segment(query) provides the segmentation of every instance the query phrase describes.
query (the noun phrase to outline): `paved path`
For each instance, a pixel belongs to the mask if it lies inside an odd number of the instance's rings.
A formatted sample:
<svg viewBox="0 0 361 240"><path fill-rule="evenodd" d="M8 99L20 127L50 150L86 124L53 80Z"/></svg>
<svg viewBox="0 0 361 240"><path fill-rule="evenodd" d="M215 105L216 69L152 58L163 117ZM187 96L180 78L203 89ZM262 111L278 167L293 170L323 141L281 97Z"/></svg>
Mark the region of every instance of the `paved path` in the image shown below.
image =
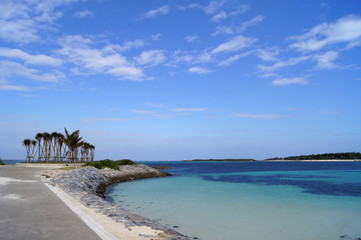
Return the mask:
<svg viewBox="0 0 361 240"><path fill-rule="evenodd" d="M35 240L99 240L100 238L48 188L45 185L40 178L41 173L45 171L45 169L9 166L0 166L0 240L25 240L23 239Z"/></svg>

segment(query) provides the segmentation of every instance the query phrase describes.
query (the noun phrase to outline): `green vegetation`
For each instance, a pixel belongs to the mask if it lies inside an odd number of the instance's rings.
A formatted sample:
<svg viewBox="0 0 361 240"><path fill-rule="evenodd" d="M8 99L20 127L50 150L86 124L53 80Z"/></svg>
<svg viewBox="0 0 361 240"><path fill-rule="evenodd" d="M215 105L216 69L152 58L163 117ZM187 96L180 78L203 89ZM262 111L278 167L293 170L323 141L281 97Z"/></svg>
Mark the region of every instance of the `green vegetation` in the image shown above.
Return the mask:
<svg viewBox="0 0 361 240"><path fill-rule="evenodd" d="M316 154L308 155L292 156L284 158L278 158L280 157L265 159L268 160L344 160L361 159L361 153L359 152L347 152L343 153L334 153Z"/></svg>
<svg viewBox="0 0 361 240"><path fill-rule="evenodd" d="M5 164L1 159L0 157L0 165L5 165Z"/></svg>
<svg viewBox="0 0 361 240"><path fill-rule="evenodd" d="M124 159L115 161L109 159L105 159L105 160L96 161L85 163L84 166L92 166L99 169L108 168L114 169L115 170L119 170L119 165L137 165L136 163L128 159Z"/></svg>
<svg viewBox="0 0 361 240"><path fill-rule="evenodd" d="M133 160L125 159L121 159L123 160L118 160L116 161L118 165L136 165L138 164L132 161Z"/></svg>

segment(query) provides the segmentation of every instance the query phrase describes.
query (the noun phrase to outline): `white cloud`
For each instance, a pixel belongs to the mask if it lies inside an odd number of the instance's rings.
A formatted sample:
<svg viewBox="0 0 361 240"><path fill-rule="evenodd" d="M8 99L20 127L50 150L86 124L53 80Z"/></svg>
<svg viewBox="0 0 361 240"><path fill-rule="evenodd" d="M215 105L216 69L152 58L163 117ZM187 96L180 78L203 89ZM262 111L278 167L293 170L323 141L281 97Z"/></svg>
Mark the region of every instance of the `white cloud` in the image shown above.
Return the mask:
<svg viewBox="0 0 361 240"><path fill-rule="evenodd" d="M62 60L58 58L52 57L45 55L41 54L37 55L32 55L25 52L19 49L15 49L7 48L0 47L0 57L10 58L14 59L18 59L24 61L25 64L38 65L44 65L57 66L62 64Z"/></svg>
<svg viewBox="0 0 361 240"><path fill-rule="evenodd" d="M230 35L246 31L249 27L256 25L258 23L263 21L265 17L261 15L259 15L255 17L248 21L243 22L240 26L233 26L235 25L229 26L217 26L216 29L216 31L211 35L216 36L222 34Z"/></svg>
<svg viewBox="0 0 361 240"><path fill-rule="evenodd" d="M142 69L131 66L121 64L118 66L110 66L110 69L105 71L104 73L112 75L118 77L135 81L142 81L144 78L144 74Z"/></svg>
<svg viewBox="0 0 361 240"><path fill-rule="evenodd" d="M188 35L184 38L185 40L186 41L191 43L197 40L199 38L195 35Z"/></svg>
<svg viewBox="0 0 361 240"><path fill-rule="evenodd" d="M188 6L188 8L192 8L190 9L197 8L202 10L207 14L213 14L217 11L224 5L225 1L223 0L221 1L211 1L207 6L203 6L196 3L193 3Z"/></svg>
<svg viewBox="0 0 361 240"><path fill-rule="evenodd" d="M211 21L215 21L217 22L228 17L228 14L224 11L222 11L220 12L214 16L212 17Z"/></svg>
<svg viewBox="0 0 361 240"><path fill-rule="evenodd" d="M203 108L176 108L171 110L174 112L199 112L204 111L207 109Z"/></svg>
<svg viewBox="0 0 361 240"><path fill-rule="evenodd" d="M117 49L120 51L125 51L129 50L133 48L137 48L142 47L146 44L145 43L144 41L140 39L137 39L133 41L126 41L122 46L118 46Z"/></svg>
<svg viewBox="0 0 361 240"><path fill-rule="evenodd" d="M62 72L55 70L49 71L51 72L46 72L44 73L39 70L33 68L29 68L21 64L15 62L9 61L3 60L5 61L0 61L0 77L12 77L16 76L25 77L32 80L44 82L58 82L61 80L66 78L65 76Z"/></svg>
<svg viewBox="0 0 361 240"><path fill-rule="evenodd" d="M146 105L157 108L164 108L164 104L162 103L157 103L149 102L145 102L144 105Z"/></svg>
<svg viewBox="0 0 361 240"><path fill-rule="evenodd" d="M21 20L11 21L13 22L8 21L0 20L0 37L5 40L10 41L22 43L22 44L26 44L38 40L39 38L37 35L37 27L32 26L37 24L32 21L33 20Z"/></svg>
<svg viewBox="0 0 361 240"><path fill-rule="evenodd" d="M191 67L189 70L189 72L193 73L204 74L212 72L210 70L206 68L196 67Z"/></svg>
<svg viewBox="0 0 361 240"><path fill-rule="evenodd" d="M138 114L141 114L150 115L148 114L152 115L158 113L154 111L140 110L132 109L131 112Z"/></svg>
<svg viewBox="0 0 361 240"><path fill-rule="evenodd" d="M241 58L249 56L252 52L253 51L249 51L249 52L239 54L232 56L225 60L221 61L219 65L222 66L231 64L231 63L236 61Z"/></svg>
<svg viewBox="0 0 361 240"><path fill-rule="evenodd" d="M0 90L4 90L8 91L6 90L13 91L30 91L30 89L29 88L24 86L14 85L10 84L8 81L0 79Z"/></svg>
<svg viewBox="0 0 361 240"><path fill-rule="evenodd" d="M240 35L233 38L229 41L221 44L219 46L212 50L213 55L214 54L216 53L227 52L232 52L240 50L249 46L256 41L256 39L245 37Z"/></svg>
<svg viewBox="0 0 361 240"><path fill-rule="evenodd" d="M230 35L235 33L234 27L228 26L217 26L216 29L216 31L211 35L216 36L222 34Z"/></svg>
<svg viewBox="0 0 361 240"><path fill-rule="evenodd" d="M165 118L169 118L176 117L176 115L174 114L169 114L159 113L155 111L141 110L136 110L134 109L130 111L132 111L132 112L137 114L146 115L148 117L161 119Z"/></svg>
<svg viewBox="0 0 361 240"><path fill-rule="evenodd" d="M272 119L283 118L287 117L286 115L274 114L251 114L241 113L238 113L234 114L234 117L244 118L259 119Z"/></svg>
<svg viewBox="0 0 361 240"><path fill-rule="evenodd" d="M272 85L275 86L295 85L304 85L308 84L308 80L303 78L279 78L281 79L277 79L273 81L272 80Z"/></svg>
<svg viewBox="0 0 361 240"><path fill-rule="evenodd" d="M126 58L117 51L123 50L118 46L108 45L101 49L93 48L91 40L78 35L76 36L68 36L60 41L63 47L56 52L64 57L68 61L74 64L78 73L93 74L98 73L109 74L113 76L136 81L143 80L144 76L143 70L134 66L128 62Z"/></svg>
<svg viewBox="0 0 361 240"><path fill-rule="evenodd" d="M62 5L70 4L80 0L63 0L51 1L47 0L25 1L1 0L0 17L0 37L6 41L10 41L22 44L26 44L41 40L40 32L52 30L53 21L62 16L62 12L54 10L58 7Z"/></svg>
<svg viewBox="0 0 361 240"><path fill-rule="evenodd" d="M166 60L166 57L163 50L152 50L148 51L143 51L139 57L135 57L136 62L141 65L151 65L153 66L158 65L162 63Z"/></svg>
<svg viewBox="0 0 361 240"><path fill-rule="evenodd" d="M153 41L159 41L160 40L162 35L159 33L158 34L152 35L151 38Z"/></svg>
<svg viewBox="0 0 361 240"><path fill-rule="evenodd" d="M265 78L272 77L276 77L280 75L273 73L267 73L265 74L259 75L262 77L267 77Z"/></svg>
<svg viewBox="0 0 361 240"><path fill-rule="evenodd" d="M274 56L277 56L279 54L279 50L276 48L272 48L274 49L257 49L255 52L256 56L260 58L261 60L266 61L275 61L278 59Z"/></svg>
<svg viewBox="0 0 361 240"><path fill-rule="evenodd" d="M220 21L229 17L229 16L233 16L242 14L246 12L250 9L250 7L249 5L241 4L236 10L228 12L222 11L212 17L211 21L219 22Z"/></svg>
<svg viewBox="0 0 361 240"><path fill-rule="evenodd" d="M291 66L295 65L301 62L311 59L311 56L300 56L302 57L292 58L291 58L286 61L279 61L270 66L261 65L257 65L257 68L262 71L267 71L271 72L280 68Z"/></svg>
<svg viewBox="0 0 361 240"><path fill-rule="evenodd" d="M308 32L302 35L290 37L287 39L297 41L289 46L295 48L302 51L314 51L319 50L329 45L340 43L354 44L360 41L361 35L361 20L360 16L354 15L349 15L339 19L334 23L323 23L314 27Z"/></svg>
<svg viewBox="0 0 361 240"><path fill-rule="evenodd" d="M338 53L335 51L329 51L325 53L315 56L315 57L318 62L317 67L323 69L333 69L338 67L338 65L333 62L338 56Z"/></svg>
<svg viewBox="0 0 361 240"><path fill-rule="evenodd" d="M242 23L241 25L237 30L237 32L242 32L248 30L246 29L257 24L258 23L259 23L263 21L265 17L261 15L259 15L255 17L248 21Z"/></svg>
<svg viewBox="0 0 361 240"><path fill-rule="evenodd" d="M76 17L81 18L90 17L94 15L94 13L92 11L88 10L82 10L84 11L79 11L74 14L75 16Z"/></svg>
<svg viewBox="0 0 361 240"><path fill-rule="evenodd" d="M188 54L180 55L181 53L180 51L176 51L173 55L172 58L173 58L171 62L170 63L171 66L175 66L179 63L180 63L184 62L189 64L196 58L192 55Z"/></svg>
<svg viewBox="0 0 361 240"><path fill-rule="evenodd" d="M165 5L166 6L163 6L157 9L151 10L144 14L143 15L141 18L142 19L155 17L161 15L167 15L169 12L170 11L169 6Z"/></svg>
<svg viewBox="0 0 361 240"><path fill-rule="evenodd" d="M206 63L211 61L212 59L212 53L209 52L205 50L206 51L203 51L200 55L196 56L195 61L195 62L200 63Z"/></svg>
<svg viewBox="0 0 361 240"><path fill-rule="evenodd" d="M208 14L212 14L215 13L218 9L224 5L225 1L211 1L210 4L204 7L203 6L203 10Z"/></svg>

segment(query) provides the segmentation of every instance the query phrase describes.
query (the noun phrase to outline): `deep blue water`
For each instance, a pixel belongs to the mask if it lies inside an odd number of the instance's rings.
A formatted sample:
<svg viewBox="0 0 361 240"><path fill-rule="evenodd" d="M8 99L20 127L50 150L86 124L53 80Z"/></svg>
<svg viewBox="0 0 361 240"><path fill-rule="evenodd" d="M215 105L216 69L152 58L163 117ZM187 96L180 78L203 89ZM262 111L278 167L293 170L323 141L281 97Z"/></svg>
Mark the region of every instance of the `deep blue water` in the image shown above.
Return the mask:
<svg viewBox="0 0 361 240"><path fill-rule="evenodd" d="M153 166L157 166L164 165L172 168L165 170L177 176L199 174L204 180L239 183L246 183L268 185L288 185L302 188L304 192L315 194L319 194L349 196L354 196L361 197L361 178L352 182L338 182L344 177L338 173L342 172L360 174L361 177L361 162L138 162ZM257 175L249 175L248 172L261 172L267 174ZM329 173L326 175L314 174L312 173L320 171ZM287 172L280 174L276 172ZM308 173L299 175L302 172ZM330 179L335 181L329 181Z"/></svg>

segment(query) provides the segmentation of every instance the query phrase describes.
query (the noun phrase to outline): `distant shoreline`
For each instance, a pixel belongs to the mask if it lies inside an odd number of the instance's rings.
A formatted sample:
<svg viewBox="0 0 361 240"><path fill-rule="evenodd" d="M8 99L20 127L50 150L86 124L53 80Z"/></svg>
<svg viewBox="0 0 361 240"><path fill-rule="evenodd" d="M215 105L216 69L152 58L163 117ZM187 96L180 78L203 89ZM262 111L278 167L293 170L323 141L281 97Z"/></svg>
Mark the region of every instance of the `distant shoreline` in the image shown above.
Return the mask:
<svg viewBox="0 0 361 240"><path fill-rule="evenodd" d="M263 160L245 159L195 159L193 160L182 160L182 162L361 162L361 159L316 159L308 160L310 159L300 160L295 160L279 159L271 160L267 159Z"/></svg>
<svg viewBox="0 0 361 240"><path fill-rule="evenodd" d="M192 160L182 160L182 162L255 162L258 160L252 159L196 159Z"/></svg>
<svg viewBox="0 0 361 240"><path fill-rule="evenodd" d="M289 160L286 159L282 160L263 160L263 162L361 162L361 159L325 159L303 160Z"/></svg>

